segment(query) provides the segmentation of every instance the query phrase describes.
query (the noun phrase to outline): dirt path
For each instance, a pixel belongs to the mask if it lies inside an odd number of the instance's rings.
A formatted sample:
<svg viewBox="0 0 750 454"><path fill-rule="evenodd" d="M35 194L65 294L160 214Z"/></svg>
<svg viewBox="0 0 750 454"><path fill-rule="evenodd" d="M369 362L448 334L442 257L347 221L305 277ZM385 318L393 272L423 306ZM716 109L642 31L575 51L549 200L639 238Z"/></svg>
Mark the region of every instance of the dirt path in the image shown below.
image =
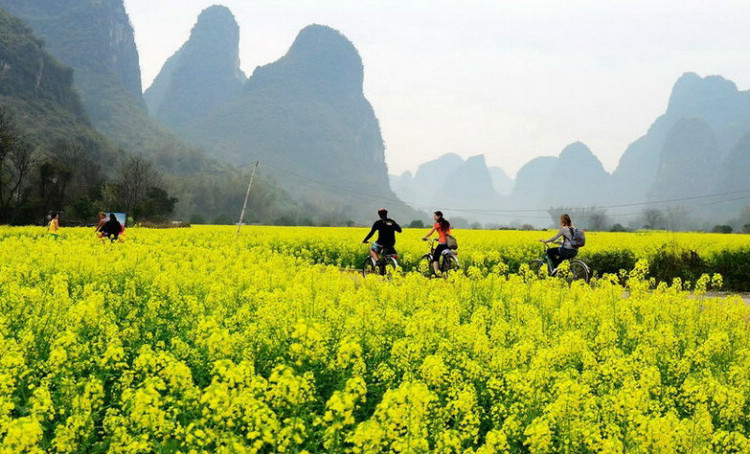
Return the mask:
<svg viewBox="0 0 750 454"><path fill-rule="evenodd" d="M708 297L713 298L717 297L721 298L725 298L733 296L737 296L741 297L746 304L750 305L750 292L720 292L713 291L705 293L705 296ZM355 277L362 278L361 274L362 270L355 268L340 268L341 272L349 274ZM623 297L627 297L629 293L628 291L623 292ZM690 297L696 297L693 293Z"/></svg>
<svg viewBox="0 0 750 454"><path fill-rule="evenodd" d="M750 293L736 292L707 292L706 295L708 297L719 297L724 298L732 296L740 296L744 300L746 304L750 305Z"/></svg>

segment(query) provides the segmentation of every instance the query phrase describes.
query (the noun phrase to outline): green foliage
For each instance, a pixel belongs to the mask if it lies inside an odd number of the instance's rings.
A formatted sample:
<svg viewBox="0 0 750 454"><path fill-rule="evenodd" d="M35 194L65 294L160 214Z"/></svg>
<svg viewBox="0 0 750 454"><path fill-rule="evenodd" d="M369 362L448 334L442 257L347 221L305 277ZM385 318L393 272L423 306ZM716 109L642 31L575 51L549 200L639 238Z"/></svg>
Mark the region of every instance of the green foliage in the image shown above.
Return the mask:
<svg viewBox="0 0 750 454"><path fill-rule="evenodd" d="M63 108L67 113L66 117L72 117L77 121L87 121L79 96L71 87L73 79L73 70L62 65L43 50L43 42L33 35L31 29L20 20L11 16L0 8L0 97L20 97L46 106L55 105Z"/></svg>
<svg viewBox="0 0 750 454"><path fill-rule="evenodd" d="M733 229L730 225L715 225L712 229L712 233L720 233L727 234L732 233Z"/></svg>
<svg viewBox="0 0 750 454"><path fill-rule="evenodd" d="M152 187L147 190L146 198L143 200L138 208L139 215L149 219L162 220L167 220L173 212L178 199L174 197L170 197L164 189L157 187Z"/></svg>
<svg viewBox="0 0 750 454"><path fill-rule="evenodd" d="M710 267L712 271L721 275L723 279L725 287L736 291L750 291L750 249L742 249L738 250L726 250L717 252L710 260Z"/></svg>
<svg viewBox="0 0 750 454"><path fill-rule="evenodd" d="M202 224L206 224L206 219L202 214L198 213L193 213L195 214L190 215L189 220L190 224L198 224L198 225Z"/></svg>
<svg viewBox="0 0 750 454"><path fill-rule="evenodd" d="M602 251L586 254L582 257L589 266L593 272L600 276L606 274L616 274L621 270L629 271L633 269L637 261L635 254L631 250L625 249L613 250Z"/></svg>
<svg viewBox="0 0 750 454"><path fill-rule="evenodd" d="M45 40L48 52L65 64L75 69L75 82L92 122L98 129L124 148L136 145L142 132L154 129L153 122L148 119L141 94L140 71L132 30L123 9L117 9L117 2L104 2L93 0L69 0L62 2L0 0L0 5L32 27L37 35ZM68 69L69 80L73 81L72 69Z"/></svg>
<svg viewBox="0 0 750 454"><path fill-rule="evenodd" d="M649 275L655 278L657 281L671 283L673 279L680 278L683 282L687 281L694 282L703 274L707 272L706 262L693 250L683 249L679 247L671 245L666 245L661 247L651 260L649 271Z"/></svg>
<svg viewBox="0 0 750 454"><path fill-rule="evenodd" d="M238 221L231 216L231 215L224 213L222 213L214 218L213 223L213 224L218 225L230 225L234 224Z"/></svg>
<svg viewBox="0 0 750 454"><path fill-rule="evenodd" d="M6 119L4 129L28 144L30 164L23 175L19 175L17 162L7 169L6 175L13 175L18 188L14 197L6 200L0 222L25 223L41 222L49 211L64 212L63 222L71 223L90 222L89 216L100 208L102 186L109 168L113 167L121 155L107 140L91 128L80 99L73 87L73 70L59 63L43 49L42 41L33 35L30 28L0 9L0 101L3 105L0 115ZM10 160L14 153L4 155Z"/></svg>

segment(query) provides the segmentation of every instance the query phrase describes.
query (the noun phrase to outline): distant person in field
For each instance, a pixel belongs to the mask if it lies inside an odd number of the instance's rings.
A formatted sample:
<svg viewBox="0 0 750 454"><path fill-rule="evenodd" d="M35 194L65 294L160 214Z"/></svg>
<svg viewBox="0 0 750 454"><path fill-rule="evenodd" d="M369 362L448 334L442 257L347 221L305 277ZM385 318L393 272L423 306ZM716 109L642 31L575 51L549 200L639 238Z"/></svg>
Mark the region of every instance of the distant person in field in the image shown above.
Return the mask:
<svg viewBox="0 0 750 454"><path fill-rule="evenodd" d="M423 239L425 242L433 233L438 232L438 245L434 251L432 264L434 269L435 275L439 275L439 260L443 251L449 249L446 236L451 234L451 227L449 221L444 218L442 211L435 211L433 217L435 221L433 227L430 231Z"/></svg>
<svg viewBox="0 0 750 454"><path fill-rule="evenodd" d="M560 217L560 226L556 235L546 240L540 239L541 242L545 243L556 242L560 237L562 239L559 247L551 248L547 250L547 255L551 261L552 270L556 269L563 260L571 259L577 255L578 250L572 246L573 229L575 228L569 215L563 213Z"/></svg>
<svg viewBox="0 0 750 454"><path fill-rule="evenodd" d="M115 215L112 212L109 216L109 220L104 224L100 230L102 233L102 238L107 238L114 242L124 230L122 225L117 219Z"/></svg>
<svg viewBox="0 0 750 454"><path fill-rule="evenodd" d="M103 212L99 212L99 219L95 231L98 237L103 238L104 238L103 232L101 230L107 221L107 215Z"/></svg>
<svg viewBox="0 0 750 454"><path fill-rule="evenodd" d="M402 232L402 228L392 219L388 218L388 212L384 207L378 210L379 219L375 221L369 234L364 238L363 243L367 243L377 230L378 238L372 245L370 249L370 256L377 262L381 253L396 254L395 245L396 241L395 232Z"/></svg>
<svg viewBox="0 0 750 454"><path fill-rule="evenodd" d="M60 228L59 225L59 213L52 213L51 219L47 226L47 231L54 240L58 240L58 232Z"/></svg>

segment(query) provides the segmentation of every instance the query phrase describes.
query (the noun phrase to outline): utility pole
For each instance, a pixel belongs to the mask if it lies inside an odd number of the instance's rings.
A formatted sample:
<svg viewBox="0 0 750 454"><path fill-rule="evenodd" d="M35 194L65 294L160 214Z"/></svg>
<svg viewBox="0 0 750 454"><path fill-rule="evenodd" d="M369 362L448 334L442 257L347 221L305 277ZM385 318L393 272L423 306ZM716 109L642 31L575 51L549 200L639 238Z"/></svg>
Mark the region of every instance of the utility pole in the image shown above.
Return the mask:
<svg viewBox="0 0 750 454"><path fill-rule="evenodd" d="M247 190L240 216L238 224L237 235L236 233L236 238L238 238L240 234L241 225L242 225L250 193L253 182L259 163L256 159L253 169Z"/></svg>

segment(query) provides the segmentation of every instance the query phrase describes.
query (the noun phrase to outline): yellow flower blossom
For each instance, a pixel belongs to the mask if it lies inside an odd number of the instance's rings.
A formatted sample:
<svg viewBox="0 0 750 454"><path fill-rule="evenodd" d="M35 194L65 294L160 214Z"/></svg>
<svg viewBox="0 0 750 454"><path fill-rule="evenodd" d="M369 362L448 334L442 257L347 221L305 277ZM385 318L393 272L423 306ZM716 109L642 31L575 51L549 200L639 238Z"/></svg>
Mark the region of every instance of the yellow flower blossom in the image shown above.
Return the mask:
<svg viewBox="0 0 750 454"><path fill-rule="evenodd" d="M736 235L592 232L582 260L626 247L637 261L633 268L602 277L598 270L590 285L534 275L525 264L539 255L538 232L461 231L463 269L447 279L426 279L412 271L426 248L417 231L406 229L399 237L400 271L387 278L364 278L350 271L366 257L362 230L250 226L237 240L231 227L204 226L170 230L130 229L128 243L102 246L87 229L73 229L52 248L32 227L0 227L0 454L53 452L186 453L474 453L679 453L750 452L748 404L750 395L750 308L739 296L714 296L713 290L737 283L736 269L723 276L714 273L714 259L750 249L750 236ZM697 247L709 273L659 283L649 274L666 245L671 249Z"/></svg>

